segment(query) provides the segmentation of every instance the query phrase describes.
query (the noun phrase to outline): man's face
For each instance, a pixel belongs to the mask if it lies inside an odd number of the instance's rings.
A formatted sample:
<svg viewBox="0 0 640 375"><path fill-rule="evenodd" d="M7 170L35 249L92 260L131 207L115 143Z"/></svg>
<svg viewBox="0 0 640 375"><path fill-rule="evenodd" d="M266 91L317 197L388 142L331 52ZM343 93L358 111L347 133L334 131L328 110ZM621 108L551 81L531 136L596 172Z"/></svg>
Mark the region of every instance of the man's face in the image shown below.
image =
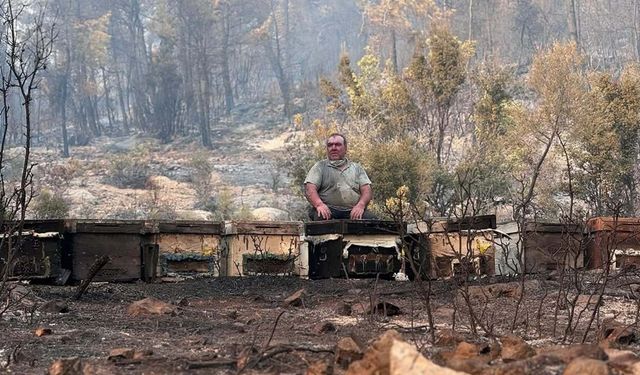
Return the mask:
<svg viewBox="0 0 640 375"><path fill-rule="evenodd" d="M331 136L327 141L327 155L329 160L339 160L344 159L347 150L344 144L344 139L340 136Z"/></svg>

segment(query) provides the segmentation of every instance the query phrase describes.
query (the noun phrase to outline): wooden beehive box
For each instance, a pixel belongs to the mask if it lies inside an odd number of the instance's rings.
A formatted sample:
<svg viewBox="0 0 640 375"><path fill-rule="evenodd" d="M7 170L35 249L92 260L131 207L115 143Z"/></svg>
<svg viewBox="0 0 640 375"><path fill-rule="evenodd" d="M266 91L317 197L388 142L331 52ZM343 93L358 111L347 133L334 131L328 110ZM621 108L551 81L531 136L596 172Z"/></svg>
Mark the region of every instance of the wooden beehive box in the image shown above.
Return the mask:
<svg viewBox="0 0 640 375"><path fill-rule="evenodd" d="M400 233L406 231L404 225L391 221L369 220L327 220L305 223L305 238L308 243L309 277L315 279L352 276L357 277L382 275L384 277L390 277L400 270L402 261L399 251Z"/></svg>
<svg viewBox="0 0 640 375"><path fill-rule="evenodd" d="M625 266L636 265L640 262L637 258L640 258L640 218L630 217L597 217L591 219L587 222L586 237L587 235L586 258L585 262L587 267L591 269L602 268L609 262L612 267L617 268Z"/></svg>
<svg viewBox="0 0 640 375"><path fill-rule="evenodd" d="M460 218L448 218L436 219L428 222L420 221L411 224L408 229L410 250L415 264L419 269L423 277L435 278L452 276L460 266L461 261L466 263L469 268L464 272L488 275L495 275L495 248L493 244L494 234L493 230L496 225L495 215L485 215Z"/></svg>
<svg viewBox="0 0 640 375"><path fill-rule="evenodd" d="M62 265L62 235L58 232L49 232L39 233L31 231L24 231L21 236L14 235L12 236L3 235L3 245L0 249L0 275L4 272L6 265L9 260L9 249L12 249L10 268L9 267L7 275L9 278L30 279L52 279L60 276L64 271Z"/></svg>
<svg viewBox="0 0 640 375"><path fill-rule="evenodd" d="M76 280L84 280L89 274L90 268L97 259L104 255L108 255L112 259L95 276L94 281L129 281L146 278L142 269L155 269L155 265L145 267L145 263L153 260L143 259L143 247L151 243L150 231L143 221L112 221L78 220L68 222L68 232L71 236L73 255L73 263L72 278Z"/></svg>
<svg viewBox="0 0 640 375"><path fill-rule="evenodd" d="M159 247L160 259L159 267L162 273L171 272L203 272L218 275L220 270L219 262L222 243L222 236L224 232L224 226L223 222L199 221L167 221L153 223L154 241Z"/></svg>
<svg viewBox="0 0 640 375"><path fill-rule="evenodd" d="M261 274L284 275L300 275L305 274L305 268L304 261L301 256L301 246L303 242L303 224L299 222L234 221L233 221L225 224L225 245L221 254L221 276L236 276Z"/></svg>
<svg viewBox="0 0 640 375"><path fill-rule="evenodd" d="M535 273L563 269L571 269L575 268L579 269L584 266L584 250L583 231L580 226L572 224L550 223L528 223L526 229L526 241L524 253L524 259L525 269L527 273Z"/></svg>

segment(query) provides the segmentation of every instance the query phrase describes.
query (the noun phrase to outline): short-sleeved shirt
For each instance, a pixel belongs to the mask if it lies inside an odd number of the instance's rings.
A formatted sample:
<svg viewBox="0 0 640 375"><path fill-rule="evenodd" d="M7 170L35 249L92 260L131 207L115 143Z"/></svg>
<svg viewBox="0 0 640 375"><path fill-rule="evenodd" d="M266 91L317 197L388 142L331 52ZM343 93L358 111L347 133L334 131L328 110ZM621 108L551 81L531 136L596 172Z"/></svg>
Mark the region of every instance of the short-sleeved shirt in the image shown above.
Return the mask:
<svg viewBox="0 0 640 375"><path fill-rule="evenodd" d="M317 186L319 197L327 206L338 209L345 209L349 210L355 206L360 198L360 186L372 184L363 167L357 163L347 161L347 167L342 171L338 168L330 165L328 158L317 163L309 170L304 183L312 183Z"/></svg>

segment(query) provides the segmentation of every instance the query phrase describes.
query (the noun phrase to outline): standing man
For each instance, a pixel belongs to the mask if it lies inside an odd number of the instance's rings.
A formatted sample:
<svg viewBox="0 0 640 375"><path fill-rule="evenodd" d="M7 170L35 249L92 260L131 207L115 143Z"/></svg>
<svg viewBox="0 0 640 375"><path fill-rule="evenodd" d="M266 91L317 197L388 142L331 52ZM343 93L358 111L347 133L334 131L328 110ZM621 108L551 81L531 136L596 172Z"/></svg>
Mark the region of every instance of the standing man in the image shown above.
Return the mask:
<svg viewBox="0 0 640 375"><path fill-rule="evenodd" d="M309 213L311 220L348 219L376 219L365 209L372 198L371 182L361 165L350 161L346 158L347 148L347 141L344 135L337 133L332 133L326 141L327 158L316 163L307 174L305 181L305 196L312 206Z"/></svg>

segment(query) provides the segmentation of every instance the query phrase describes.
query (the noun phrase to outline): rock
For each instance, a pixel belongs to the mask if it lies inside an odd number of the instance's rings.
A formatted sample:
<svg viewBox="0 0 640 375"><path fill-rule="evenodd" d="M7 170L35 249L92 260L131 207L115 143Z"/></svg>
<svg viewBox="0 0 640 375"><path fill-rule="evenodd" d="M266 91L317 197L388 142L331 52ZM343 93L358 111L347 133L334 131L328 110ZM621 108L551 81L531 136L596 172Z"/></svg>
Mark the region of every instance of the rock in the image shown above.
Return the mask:
<svg viewBox="0 0 640 375"><path fill-rule="evenodd" d="M625 373L640 374L640 358L636 354L631 351L627 350L621 350L609 348L604 349L604 350L608 357L608 365L613 368ZM634 372L635 367L639 368Z"/></svg>
<svg viewBox="0 0 640 375"><path fill-rule="evenodd" d="M117 348L111 350L107 359L110 360L132 359L133 358L135 354L135 350L134 349L126 348Z"/></svg>
<svg viewBox="0 0 640 375"><path fill-rule="evenodd" d="M618 345L628 345L637 341L636 331L631 327L620 323L612 319L604 319L598 333L598 339L603 346Z"/></svg>
<svg viewBox="0 0 640 375"><path fill-rule="evenodd" d="M116 139L114 139L112 143L106 145L107 150L117 153L120 152L128 152L132 151L137 147L146 143L154 142L154 140L147 138L142 137L138 135L130 135L132 136L123 137Z"/></svg>
<svg viewBox="0 0 640 375"><path fill-rule="evenodd" d="M41 298L36 296L30 288L17 282L7 282L6 289L4 290L8 291L8 297L12 304L20 305L30 309L37 305L44 303L44 300Z"/></svg>
<svg viewBox="0 0 640 375"><path fill-rule="evenodd" d="M331 322L325 321L326 322L321 322L315 325L314 330L315 333L319 334L323 334L329 332L334 332L337 330L335 325Z"/></svg>
<svg viewBox="0 0 640 375"><path fill-rule="evenodd" d="M350 304L346 303L341 303L336 309L336 314L344 316L351 316L352 312L352 307Z"/></svg>
<svg viewBox="0 0 640 375"><path fill-rule="evenodd" d="M397 306L389 302L381 301L372 308L367 309L366 314L376 314L386 316L393 316L401 314L401 309Z"/></svg>
<svg viewBox="0 0 640 375"><path fill-rule="evenodd" d="M485 301L490 298L494 299L501 298L507 298L518 299L522 293L522 286L521 282L511 282L507 283L499 283L482 286L469 286L469 295L470 299L480 301ZM525 291L541 290L541 283L537 280L528 280L524 282ZM460 291L458 295L460 298Z"/></svg>
<svg viewBox="0 0 640 375"><path fill-rule="evenodd" d="M335 362L338 366L342 368L346 368L353 362L359 360L363 357L363 352L359 345L350 337L345 337L340 339L336 345L335 352Z"/></svg>
<svg viewBox="0 0 640 375"><path fill-rule="evenodd" d="M172 315L176 315L176 307L172 305L154 298L153 297L149 297L142 300L136 301L129 305L127 309L127 313L131 316L158 315L168 314Z"/></svg>
<svg viewBox="0 0 640 375"><path fill-rule="evenodd" d="M449 368L460 371L471 373L478 373L487 367L488 362L497 356L498 351L493 349L489 344L477 344L465 342L463 341L458 344L454 351L444 352L440 353L440 356Z"/></svg>
<svg viewBox="0 0 640 375"><path fill-rule="evenodd" d="M437 346L452 347L465 340L464 338L456 332L450 329L443 329L445 330L440 330L436 339L435 345Z"/></svg>
<svg viewBox="0 0 640 375"><path fill-rule="evenodd" d="M237 332L241 333L245 333L246 331L246 326L244 323L240 322L235 322L231 324L237 331Z"/></svg>
<svg viewBox="0 0 640 375"><path fill-rule="evenodd" d="M607 365L604 361L593 359L580 357L575 359L568 364L563 373L563 375L609 375L610 373L609 369Z"/></svg>
<svg viewBox="0 0 640 375"><path fill-rule="evenodd" d="M325 375L329 374L329 367L326 362L320 361L316 361L311 363L307 369L306 374L307 375Z"/></svg>
<svg viewBox="0 0 640 375"><path fill-rule="evenodd" d="M139 359L145 358L150 356L153 355L153 351L148 349L144 349L146 350L136 350L134 353L133 358L134 360Z"/></svg>
<svg viewBox="0 0 640 375"><path fill-rule="evenodd" d="M538 350L538 354L554 357L560 360L564 363L567 364L579 357L583 357L587 358L600 360L604 361L608 359L607 355L601 347L593 344L577 344L565 347L558 345L554 345L542 348Z"/></svg>
<svg viewBox="0 0 640 375"><path fill-rule="evenodd" d="M457 346L454 353L454 357L464 359L480 357L487 358L487 360L491 360L491 355L496 351L488 344L477 344L465 342L460 342Z"/></svg>
<svg viewBox="0 0 640 375"><path fill-rule="evenodd" d="M213 215L211 212L203 210L183 210L177 209L179 210L175 210L176 218L178 220L204 221L209 221L213 219Z"/></svg>
<svg viewBox="0 0 640 375"><path fill-rule="evenodd" d="M41 305L38 309L40 312L47 313L65 313L69 312L69 308L67 303L65 301L59 300L50 300L52 301L48 301Z"/></svg>
<svg viewBox="0 0 640 375"><path fill-rule="evenodd" d="M304 298L306 295L306 291L304 288L295 292L284 300L284 304L287 306L292 306L299 307L304 305Z"/></svg>
<svg viewBox="0 0 640 375"><path fill-rule="evenodd" d="M584 308L588 306L592 308L595 307L595 306L598 301L598 296L596 295L589 295L581 294L577 296L576 302L576 306L580 308Z"/></svg>
<svg viewBox="0 0 640 375"><path fill-rule="evenodd" d="M34 332L36 336L41 337L46 335L50 335L52 334L52 330L48 328L39 327Z"/></svg>
<svg viewBox="0 0 640 375"><path fill-rule="evenodd" d="M269 207L262 207L255 209L251 211L252 216L255 220L266 221L285 221L290 220L290 216L288 212L277 208Z"/></svg>
<svg viewBox="0 0 640 375"><path fill-rule="evenodd" d="M488 363L484 359L478 358L473 358L463 359L453 358L446 362L447 366L452 369L458 371L471 374L479 374L483 371L489 368Z"/></svg>
<svg viewBox="0 0 640 375"><path fill-rule="evenodd" d="M464 375L465 373L439 366L427 359L420 353L416 349L413 345L399 340L394 340L390 351L389 368L389 375Z"/></svg>
<svg viewBox="0 0 640 375"><path fill-rule="evenodd" d="M190 305L190 300L186 297L184 297L177 300L176 304L179 306L181 306L185 307Z"/></svg>
<svg viewBox="0 0 640 375"><path fill-rule="evenodd" d="M501 354L502 359L504 363L525 359L534 355L535 351L520 337L513 335L508 335L500 338L500 339L502 345Z"/></svg>
<svg viewBox="0 0 640 375"><path fill-rule="evenodd" d="M84 364L79 358L76 357L72 358L57 359L49 366L48 373L50 375L84 375Z"/></svg>
<svg viewBox="0 0 640 375"><path fill-rule="evenodd" d="M488 367L478 373L484 375L525 375L534 374L538 375L549 374L558 374L564 365L564 362L558 358L549 355L541 354L527 359L494 366Z"/></svg>
<svg viewBox="0 0 640 375"><path fill-rule="evenodd" d="M347 370L346 375L368 375L389 373L389 354L394 340L402 340L401 336L396 330L388 330L379 337L369 348L364 355L362 359L351 363Z"/></svg>

